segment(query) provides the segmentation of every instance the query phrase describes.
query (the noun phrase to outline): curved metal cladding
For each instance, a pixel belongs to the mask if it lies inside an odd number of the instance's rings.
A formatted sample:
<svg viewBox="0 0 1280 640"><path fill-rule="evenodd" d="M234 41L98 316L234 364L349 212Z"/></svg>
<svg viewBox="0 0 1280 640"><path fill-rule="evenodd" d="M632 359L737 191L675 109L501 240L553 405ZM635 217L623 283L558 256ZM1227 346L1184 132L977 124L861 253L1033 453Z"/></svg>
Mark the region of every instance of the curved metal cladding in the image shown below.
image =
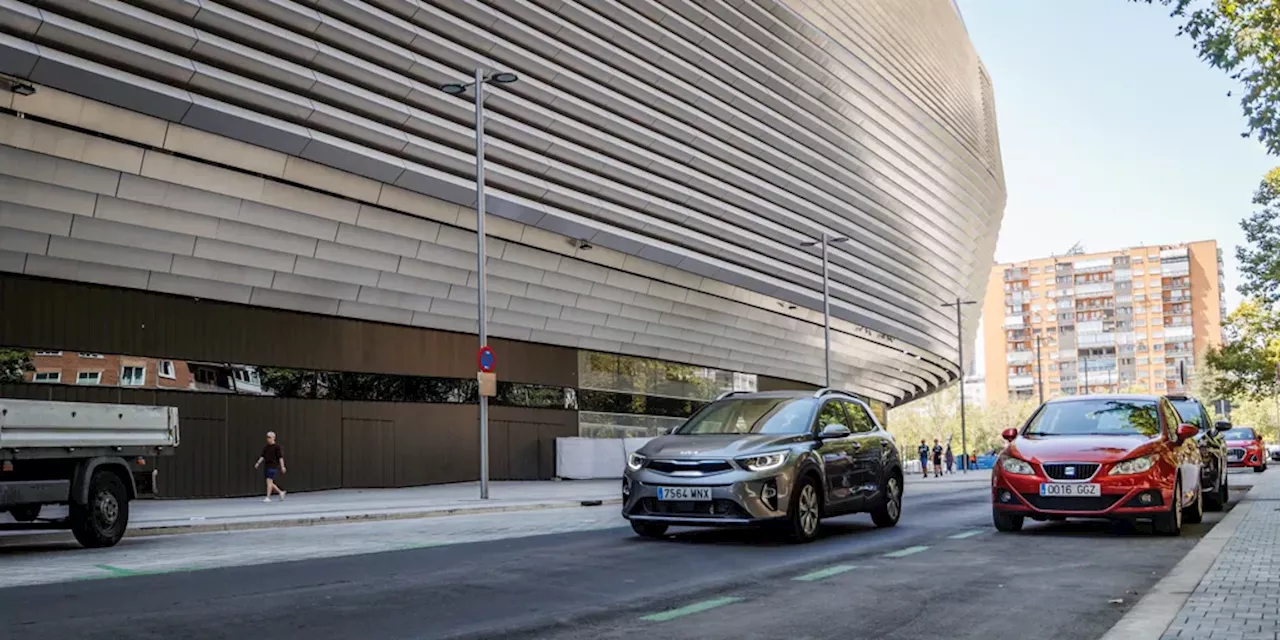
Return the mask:
<svg viewBox="0 0 1280 640"><path fill-rule="evenodd" d="M955 318L941 301L982 295L1005 199L990 83L949 0L8 0L0 0L0 72L33 83L36 95L0 95L0 106L27 117L0 117L0 269L453 330L474 331L474 217L472 104L438 90L443 83L466 81L476 67L517 72L520 82L487 89L487 207L491 215L491 330L494 335L668 359L812 382L822 382L821 267L816 251L798 246L824 232L851 238L831 248L834 383L896 405L956 377ZM966 333L972 338L979 310L972 306Z"/></svg>

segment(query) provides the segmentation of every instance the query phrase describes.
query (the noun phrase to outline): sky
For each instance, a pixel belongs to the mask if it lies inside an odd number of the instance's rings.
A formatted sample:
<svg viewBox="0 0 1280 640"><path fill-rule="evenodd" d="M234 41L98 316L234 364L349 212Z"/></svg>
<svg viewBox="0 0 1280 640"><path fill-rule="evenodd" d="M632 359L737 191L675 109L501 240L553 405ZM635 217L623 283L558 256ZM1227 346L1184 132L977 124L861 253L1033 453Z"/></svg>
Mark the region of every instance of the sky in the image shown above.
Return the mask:
<svg viewBox="0 0 1280 640"><path fill-rule="evenodd" d="M1077 241L1088 251L1216 238L1224 254L1228 310L1240 302L1234 250L1244 239L1238 222L1254 210L1250 200L1263 174L1280 161L1267 156L1261 143L1239 136L1246 130L1238 84L1198 59L1191 40L1176 36L1177 23L1164 7L1123 0L957 0L971 39L992 78L1008 198L996 252L997 262L1017 261L1065 252Z"/></svg>

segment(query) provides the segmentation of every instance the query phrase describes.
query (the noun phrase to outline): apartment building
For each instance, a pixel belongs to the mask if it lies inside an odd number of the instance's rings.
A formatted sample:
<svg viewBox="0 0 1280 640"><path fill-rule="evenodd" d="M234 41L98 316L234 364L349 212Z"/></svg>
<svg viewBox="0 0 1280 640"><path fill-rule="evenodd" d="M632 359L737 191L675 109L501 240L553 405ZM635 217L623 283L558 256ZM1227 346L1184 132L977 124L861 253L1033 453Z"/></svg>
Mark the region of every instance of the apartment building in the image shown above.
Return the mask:
<svg viewBox="0 0 1280 640"><path fill-rule="evenodd" d="M1137 390L1158 393L1185 391L1192 386L1198 363L1207 349L1222 342L1221 320L1226 315L1222 293L1222 256L1215 240L1181 244L1131 248L1098 253L1076 253L993 266L984 302L984 349L987 398L1039 398L1043 386L1044 397Z"/></svg>
<svg viewBox="0 0 1280 640"><path fill-rule="evenodd" d="M193 378L185 361L128 356L124 355L66 351L34 351L32 359L35 369L24 376L28 382L172 389L186 389L191 387Z"/></svg>

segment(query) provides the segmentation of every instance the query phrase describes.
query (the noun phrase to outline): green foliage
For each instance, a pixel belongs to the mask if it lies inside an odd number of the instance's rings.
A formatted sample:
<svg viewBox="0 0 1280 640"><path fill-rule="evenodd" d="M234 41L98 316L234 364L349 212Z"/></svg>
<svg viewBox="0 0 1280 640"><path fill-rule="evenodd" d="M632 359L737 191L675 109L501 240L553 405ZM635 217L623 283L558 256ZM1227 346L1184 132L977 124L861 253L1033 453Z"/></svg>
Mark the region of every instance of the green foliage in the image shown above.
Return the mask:
<svg viewBox="0 0 1280 640"><path fill-rule="evenodd" d="M1242 137L1254 136L1263 143L1271 154L1280 155L1280 115L1277 111L1277 104L1280 100L1280 4L1273 0L1138 0L1150 3L1157 1L1172 10L1171 15L1182 22L1178 34L1188 36L1194 43L1200 58L1210 65L1227 73L1245 87L1240 105L1247 121L1248 130Z"/></svg>
<svg viewBox="0 0 1280 640"><path fill-rule="evenodd" d="M1259 398L1270 396L1276 388L1276 363L1280 362L1280 315L1270 306L1252 298L1244 302L1229 315L1226 327L1226 342L1219 347L1206 352L1206 361L1209 371L1208 399L1225 398Z"/></svg>
<svg viewBox="0 0 1280 640"><path fill-rule="evenodd" d="M25 374L35 370L32 350L5 348L0 350L0 384L14 384L23 382Z"/></svg>

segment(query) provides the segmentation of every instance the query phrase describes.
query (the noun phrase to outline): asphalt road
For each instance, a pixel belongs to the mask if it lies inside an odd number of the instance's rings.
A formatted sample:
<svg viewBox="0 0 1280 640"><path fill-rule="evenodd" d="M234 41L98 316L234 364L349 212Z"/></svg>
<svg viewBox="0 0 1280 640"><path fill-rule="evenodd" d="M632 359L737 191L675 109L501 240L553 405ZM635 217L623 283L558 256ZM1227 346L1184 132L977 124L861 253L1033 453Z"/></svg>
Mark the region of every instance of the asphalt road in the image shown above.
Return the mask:
<svg viewBox="0 0 1280 640"><path fill-rule="evenodd" d="M27 638L531 638L798 638L1095 638L1101 635L1222 516L1216 513L1175 540L1090 522L1032 524L1020 535L997 534L990 526L988 489L979 483L908 497L903 521L896 529L875 529L866 515L827 521L820 540L800 547L758 538L748 531L688 531L662 541L638 540L628 529L614 528L337 557L0 589L0 637ZM272 539L253 538L257 544L289 545L287 531ZM1248 481L1244 474L1232 474L1237 487Z"/></svg>

